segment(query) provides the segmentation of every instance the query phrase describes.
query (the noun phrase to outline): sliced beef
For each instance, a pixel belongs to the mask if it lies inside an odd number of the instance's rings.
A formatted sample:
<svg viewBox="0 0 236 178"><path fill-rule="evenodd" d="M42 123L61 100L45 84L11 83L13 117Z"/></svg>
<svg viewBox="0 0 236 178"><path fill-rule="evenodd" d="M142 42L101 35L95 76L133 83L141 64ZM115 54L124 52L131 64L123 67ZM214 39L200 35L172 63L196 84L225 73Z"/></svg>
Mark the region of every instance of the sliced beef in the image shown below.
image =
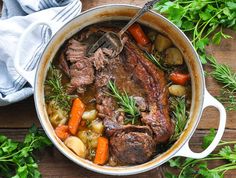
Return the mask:
<svg viewBox="0 0 236 178"><path fill-rule="evenodd" d="M125 56L124 60L126 63L127 70L132 70L135 77L143 87L147 94L147 98L149 106L149 112L143 112L141 120L146 125L150 126L154 133L154 136L156 143L161 143L165 142L169 139L173 132L173 126L171 120L169 116L168 97L168 92L166 86L166 82L163 71L159 70L154 64L149 61L139 49L139 48L130 41L127 41L125 49Z"/></svg>
<svg viewBox="0 0 236 178"><path fill-rule="evenodd" d="M86 90L86 86L93 83L95 77L94 74L94 70L92 62L85 56L86 46L82 44L78 41L72 38L72 39L68 41L67 49L65 52L66 60L71 63L70 67L69 68L70 83L68 88L68 92L71 93L76 90L77 90L78 93L82 93Z"/></svg>
<svg viewBox="0 0 236 178"><path fill-rule="evenodd" d="M60 54L59 59L59 68L65 73L67 77L70 77L70 73L69 66L65 58L65 56L64 51Z"/></svg>

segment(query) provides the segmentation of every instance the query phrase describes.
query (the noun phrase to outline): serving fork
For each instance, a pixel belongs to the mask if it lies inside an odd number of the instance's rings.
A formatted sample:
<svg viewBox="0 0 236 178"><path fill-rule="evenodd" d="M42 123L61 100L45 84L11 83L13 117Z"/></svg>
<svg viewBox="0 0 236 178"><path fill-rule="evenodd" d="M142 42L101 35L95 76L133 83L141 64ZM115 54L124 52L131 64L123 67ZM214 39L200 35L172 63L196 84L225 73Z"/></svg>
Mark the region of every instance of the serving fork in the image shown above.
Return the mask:
<svg viewBox="0 0 236 178"><path fill-rule="evenodd" d="M128 28L140 18L143 14L151 9L155 3L159 1L160 0L154 0L147 2L123 28L117 33L110 31L107 32L101 37L92 45L88 47L87 52L87 56L91 56L96 52L98 48L105 48L111 50L111 54L109 54L110 59L111 58L116 56L123 50L124 44L122 41L122 36Z"/></svg>

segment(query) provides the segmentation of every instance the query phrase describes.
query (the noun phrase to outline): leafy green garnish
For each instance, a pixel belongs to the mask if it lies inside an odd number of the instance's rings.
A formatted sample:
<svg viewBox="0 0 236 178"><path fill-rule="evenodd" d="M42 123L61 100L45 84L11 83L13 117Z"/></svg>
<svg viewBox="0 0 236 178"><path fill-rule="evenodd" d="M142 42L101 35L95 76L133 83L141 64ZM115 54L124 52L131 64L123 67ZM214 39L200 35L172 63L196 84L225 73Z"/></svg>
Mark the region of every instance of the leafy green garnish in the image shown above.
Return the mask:
<svg viewBox="0 0 236 178"><path fill-rule="evenodd" d="M25 137L24 141L22 142L13 141L5 136L0 134L0 176L6 177L21 178L34 178L41 177L33 152L34 151L51 145L50 141L44 133L40 131L34 126L32 126L29 130L29 132Z"/></svg>
<svg viewBox="0 0 236 178"><path fill-rule="evenodd" d="M197 177L197 176L209 178L218 178L223 177L226 171L236 169L236 141L222 141L217 145L220 146L226 145L219 150L218 153L213 153L209 155L205 158L199 159L186 158L182 158L178 157L179 158L169 160L169 164L170 166L178 169L180 174L176 175L174 173L168 172L165 173L166 177L178 178L182 178ZM205 135L203 139L202 147L204 148L208 147L214 138L216 133L214 129L211 129L209 134ZM213 160L225 160L224 164L209 168L208 166L208 162ZM233 148L229 146L233 144Z"/></svg>
<svg viewBox="0 0 236 178"><path fill-rule="evenodd" d="M161 61L158 61L154 55L149 53L146 51L145 52L145 53L147 57L151 62L164 71L169 71L169 69L164 66L159 62Z"/></svg>
<svg viewBox="0 0 236 178"><path fill-rule="evenodd" d="M108 83L108 87L112 93L110 95L114 97L118 102L118 103L122 108L126 115L125 121L126 125L128 123L135 124L137 123L140 116L140 113L136 105L136 101L135 100L132 96L128 96L128 95L125 90L122 94L117 87L113 81L109 81Z"/></svg>
<svg viewBox="0 0 236 178"><path fill-rule="evenodd" d="M177 140L181 134L183 132L189 117L186 109L186 102L185 97L172 97L171 99L170 97L171 109L175 120L175 124L174 133L171 137L170 140L171 143Z"/></svg>
<svg viewBox="0 0 236 178"><path fill-rule="evenodd" d="M225 38L230 38L230 36L223 33L222 28L226 27L227 28L231 28L236 30L236 9L235 11L236 1L214 0L203 0L205 1L193 0L189 1L183 0L176 0L174 1L164 0L159 1L154 7L155 10L167 16L167 18L177 25L181 29L190 37L195 48L200 56L202 62L204 65L207 61L206 58L206 54L205 47L211 42L218 44L220 43L222 37ZM212 38L209 37L212 36Z"/></svg>
<svg viewBox="0 0 236 178"><path fill-rule="evenodd" d="M62 75L58 69L57 69L52 65L51 65L48 72L48 76L45 82L46 89L46 95L45 97L47 101L51 101L54 100L61 109L67 111L68 113L71 107L71 96L67 94L65 89L61 82Z"/></svg>
<svg viewBox="0 0 236 178"><path fill-rule="evenodd" d="M208 59L210 62L210 64L213 69L213 70L210 74L213 78L222 84L223 84L223 88L219 97L217 97L226 107L227 110L236 110L236 75L230 67L226 65L218 63L214 57L208 57Z"/></svg>

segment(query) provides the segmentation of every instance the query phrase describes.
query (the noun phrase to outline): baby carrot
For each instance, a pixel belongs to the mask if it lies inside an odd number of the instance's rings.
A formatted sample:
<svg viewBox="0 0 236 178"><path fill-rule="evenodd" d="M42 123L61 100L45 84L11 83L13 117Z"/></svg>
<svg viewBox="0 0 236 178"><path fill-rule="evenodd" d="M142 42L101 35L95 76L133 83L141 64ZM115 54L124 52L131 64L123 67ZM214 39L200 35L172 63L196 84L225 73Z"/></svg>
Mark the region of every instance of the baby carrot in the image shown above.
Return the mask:
<svg viewBox="0 0 236 178"><path fill-rule="evenodd" d="M105 164L108 159L109 153L108 143L108 139L104 137L99 137L98 139L98 143L96 151L95 160L94 158L94 163L97 164L101 165Z"/></svg>
<svg viewBox="0 0 236 178"><path fill-rule="evenodd" d="M133 24L130 28L129 26L128 32L129 31L136 41L136 42L142 46L145 46L149 44L150 42L149 38L147 36L144 32L141 27L138 23Z"/></svg>
<svg viewBox="0 0 236 178"><path fill-rule="evenodd" d="M69 129L67 125L59 125L61 126L57 126L55 129L55 132L58 137L63 141L68 137L69 137L70 133L69 134Z"/></svg>
<svg viewBox="0 0 236 178"><path fill-rule="evenodd" d="M190 75L189 74L185 74L177 72L174 72L170 74L170 80L176 84L183 85L185 85L187 82L188 81L190 80Z"/></svg>
<svg viewBox="0 0 236 178"><path fill-rule="evenodd" d="M71 134L76 135L82 116L83 113L85 109L85 106L82 101L78 98L77 98L75 99L74 99L70 115L70 118L68 123L69 129L71 133Z"/></svg>

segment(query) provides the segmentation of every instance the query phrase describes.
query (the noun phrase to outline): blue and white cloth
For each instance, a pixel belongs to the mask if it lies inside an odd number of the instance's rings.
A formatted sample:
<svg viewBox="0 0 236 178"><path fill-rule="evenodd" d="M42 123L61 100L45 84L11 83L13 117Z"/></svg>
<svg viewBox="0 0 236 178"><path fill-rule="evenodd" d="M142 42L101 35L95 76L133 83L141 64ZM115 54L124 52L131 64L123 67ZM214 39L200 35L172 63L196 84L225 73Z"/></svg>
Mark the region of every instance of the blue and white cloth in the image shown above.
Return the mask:
<svg viewBox="0 0 236 178"><path fill-rule="evenodd" d="M34 22L40 21L49 23L54 33L68 21L80 14L82 6L80 0L3 0L3 7L0 22L0 106L7 105L24 99L33 94L33 89L22 76L17 73L14 67L14 59L18 41L21 35L28 26ZM39 26L34 33L30 34L26 43L22 46L23 52L20 63L23 68L27 70L32 70L36 65L47 42L48 27L44 26Z"/></svg>

